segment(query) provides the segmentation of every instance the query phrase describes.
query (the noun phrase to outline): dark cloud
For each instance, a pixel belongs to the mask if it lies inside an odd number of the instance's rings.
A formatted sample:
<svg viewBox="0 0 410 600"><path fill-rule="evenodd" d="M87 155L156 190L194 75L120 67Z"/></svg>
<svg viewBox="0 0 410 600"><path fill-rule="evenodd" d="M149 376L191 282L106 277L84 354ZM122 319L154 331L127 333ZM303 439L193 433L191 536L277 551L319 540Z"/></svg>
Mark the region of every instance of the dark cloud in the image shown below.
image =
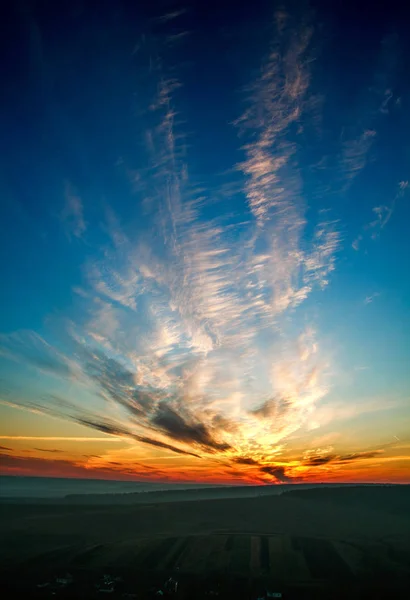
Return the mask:
<svg viewBox="0 0 410 600"><path fill-rule="evenodd" d="M209 452L224 451L230 448L229 444L215 440L214 432L233 425L221 416L216 416L210 428L184 408L182 399L173 401L178 404L178 408L173 408L164 400L162 391L154 389L142 389L135 385L135 374L116 360L108 357L102 352L96 352L77 345L77 357L83 364L83 371L99 386L103 398L107 400L107 396L117 404L127 409L131 416L130 425L136 425L149 431L156 430L160 433L185 444L198 446ZM166 449L179 454L200 458L199 454L193 451L177 447L170 443L158 440L148 435L135 434L131 428L114 420L108 420L58 395L46 394L41 397L41 402L26 401L24 405L30 409L61 418L67 419L110 435L116 435L130 438L145 444Z"/></svg>
<svg viewBox="0 0 410 600"><path fill-rule="evenodd" d="M259 463L255 460L249 457L236 457L231 461L237 464L248 465L258 465Z"/></svg>
<svg viewBox="0 0 410 600"><path fill-rule="evenodd" d="M154 392L147 390L143 390L135 385L135 374L126 368L116 360L108 357L101 353L88 353L86 363L84 369L88 376L92 379L116 402L122 405L133 415L137 417L143 416L150 411L158 399Z"/></svg>
<svg viewBox="0 0 410 600"><path fill-rule="evenodd" d="M275 400L273 399L269 399L260 405L260 406L250 412L256 417L266 419L270 417L274 414L275 408Z"/></svg>
<svg viewBox="0 0 410 600"><path fill-rule="evenodd" d="M142 436L132 436L137 440L150 445L160 447L171 450L176 453L192 456L197 458L201 458L199 455L193 452L184 450L154 439Z"/></svg>
<svg viewBox="0 0 410 600"><path fill-rule="evenodd" d="M8 447L2 446L0 446L0 451L12 451L12 449Z"/></svg>
<svg viewBox="0 0 410 600"><path fill-rule="evenodd" d="M318 466L326 464L335 460L338 458L336 455L327 455L325 456L313 456L307 459L304 463L304 465L309 466Z"/></svg>
<svg viewBox="0 0 410 600"><path fill-rule="evenodd" d="M261 419L275 419L280 420L285 414L291 405L291 401L289 399L281 397L275 397L267 400L254 410L250 411L252 415L253 415Z"/></svg>
<svg viewBox="0 0 410 600"><path fill-rule="evenodd" d="M208 428L192 415L187 416L181 408L176 410L163 400L163 395L156 390L143 390L135 385L135 374L127 369L116 360L108 357L101 353L88 355L85 371L114 401L123 406L135 417L150 424L160 428L161 432L176 440L191 444L197 444L208 450L216 450L223 451L229 449L229 445L225 443L216 441ZM214 430L231 428L232 424L221 415L216 415L212 422ZM152 440L148 442L152 444Z"/></svg>
<svg viewBox="0 0 410 600"><path fill-rule="evenodd" d="M161 441L148 437L135 434L122 426L105 421L98 420L90 417L79 417L75 419L79 424L96 429L107 434L128 437L135 440L152 446L159 447L170 450L175 453L193 456L200 459L199 455L189 451L181 449Z"/></svg>
<svg viewBox="0 0 410 600"><path fill-rule="evenodd" d="M81 425L92 428L109 435L113 435L130 438L145 444L166 449L176 453L201 458L197 453L176 447L174 445L146 436L137 434L124 425L103 418L95 415L75 405L71 402L59 396L53 395L47 395L42 397L43 401L50 404L40 404L32 402L26 402L25 406L34 410L37 410L49 415L67 419L67 418Z"/></svg>
<svg viewBox="0 0 410 600"><path fill-rule="evenodd" d="M320 454L316 455L312 454L306 459L302 462L306 466L321 466L330 463L344 463L376 457L385 451L381 449L376 449L378 450L358 452L342 455L333 454L321 455Z"/></svg>
<svg viewBox="0 0 410 600"><path fill-rule="evenodd" d="M138 420L139 424L158 427L161 431L173 439L190 444L197 444L208 450L216 450L223 451L229 449L229 444L216 441L205 425L201 423L191 415L188 417L182 414L183 409L176 410L163 400L163 396L159 391L142 389L135 385L135 374L126 368L115 359L109 358L102 353L86 353L85 371L114 401L123 406ZM129 435L133 438L148 444L169 449L175 452L199 457L196 453L183 450L151 438L132 434L132 432L121 433L120 428L119 435ZM95 424L102 431L109 433L115 433L116 426L110 426L97 420ZM214 426L216 430L230 424L221 416L216 418Z"/></svg>
<svg viewBox="0 0 410 600"><path fill-rule="evenodd" d="M234 468L228 468L223 470L224 473L230 477L228 478L233 478L241 480L244 480L245 478L245 473L239 470L235 470Z"/></svg>
<svg viewBox="0 0 410 600"><path fill-rule="evenodd" d="M231 459L231 463L235 465L247 465L257 467L254 469L250 469L246 471L238 471L234 465L229 468L235 472L240 473L241 477L245 478L250 476L254 481L258 481L266 485L267 480L265 476L268 475L283 483L287 483L301 481L300 477L293 477L287 474L284 466L278 465L268 465L264 464L259 461L247 456L239 456Z"/></svg>
<svg viewBox="0 0 410 600"><path fill-rule="evenodd" d="M125 428L116 424L106 421L101 420L96 417L90 416L79 416L75 418L76 422L87 427L90 427L104 433L111 435L123 436L125 437L127 436L132 437L132 433Z"/></svg>
<svg viewBox="0 0 410 600"><path fill-rule="evenodd" d="M161 402L158 406L156 411L152 419L152 423L161 429L161 430L172 438L187 443L192 443L197 444L207 449L223 451L231 448L227 443L215 441L210 432L203 423L198 422L193 419L188 419L180 414L175 410L166 402Z"/></svg>
<svg viewBox="0 0 410 600"><path fill-rule="evenodd" d="M282 466L264 466L260 468L260 472L268 474L274 477L279 481L286 483L294 481L294 478L290 477L291 476L286 475L285 468Z"/></svg>
<svg viewBox="0 0 410 600"><path fill-rule="evenodd" d="M27 470L31 472L35 472L38 470L43 473L55 473L53 472L68 474L78 474L85 471L83 468L68 460L61 460L44 458L15 456L6 455L1 457L0 464L2 469L13 471L11 470L23 471Z"/></svg>
<svg viewBox="0 0 410 600"><path fill-rule="evenodd" d="M385 451L380 449L379 450L360 452L353 453L351 454L343 455L339 457L338 462L348 462L356 460L366 459L370 458L374 458L383 453Z"/></svg>
<svg viewBox="0 0 410 600"><path fill-rule="evenodd" d="M233 433L238 430L238 424L230 420L223 415L217 414L212 417L212 427L217 430L227 431Z"/></svg>
<svg viewBox="0 0 410 600"><path fill-rule="evenodd" d="M159 469L150 465L145 464L143 463L135 462L132 464L142 469L149 471L155 471L155 472L159 471Z"/></svg>
<svg viewBox="0 0 410 600"><path fill-rule="evenodd" d="M36 448L32 448L35 450L42 452L54 453L58 453L63 452L62 450L58 449L54 449Z"/></svg>
<svg viewBox="0 0 410 600"><path fill-rule="evenodd" d="M147 480L153 477L157 477L160 472L149 472L149 475L146 470L128 468L124 466L120 469L115 465L100 466L92 469L92 471L81 464L68 460L49 458L28 457L5 455L0 455L0 466L2 474L25 475L38 475L60 477L103 478L121 479L125 476L127 480L140 478Z"/></svg>

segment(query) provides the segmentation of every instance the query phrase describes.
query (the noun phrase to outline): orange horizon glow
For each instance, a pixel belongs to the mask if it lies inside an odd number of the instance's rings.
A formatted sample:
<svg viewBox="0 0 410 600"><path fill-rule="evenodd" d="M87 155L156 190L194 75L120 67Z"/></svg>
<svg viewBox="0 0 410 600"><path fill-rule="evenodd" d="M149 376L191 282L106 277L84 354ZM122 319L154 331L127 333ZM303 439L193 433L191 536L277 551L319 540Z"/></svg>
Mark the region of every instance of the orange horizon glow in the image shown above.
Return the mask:
<svg viewBox="0 0 410 600"><path fill-rule="evenodd" d="M302 483L410 483L409 474L410 457L404 453L410 447L406 444L376 453L359 453L332 459L326 464L314 466L306 465L306 458L289 455L268 463L234 464L231 459L218 456L216 460L206 456L199 458L174 455L170 453L152 452L138 445L130 444L124 438L57 436L0 436L5 445L0 447L0 476L15 476L53 477L172 483L201 483L221 485L260 485ZM80 441L80 452L77 445ZM260 470L265 467L266 473Z"/></svg>

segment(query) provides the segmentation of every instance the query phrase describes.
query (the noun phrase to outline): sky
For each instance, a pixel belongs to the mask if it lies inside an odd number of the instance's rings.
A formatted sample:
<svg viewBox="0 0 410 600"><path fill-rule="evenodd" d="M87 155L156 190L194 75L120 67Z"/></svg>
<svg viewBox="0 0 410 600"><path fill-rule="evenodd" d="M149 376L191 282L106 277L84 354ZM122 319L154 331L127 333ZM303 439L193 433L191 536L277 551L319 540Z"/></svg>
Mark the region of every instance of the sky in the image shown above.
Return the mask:
<svg viewBox="0 0 410 600"><path fill-rule="evenodd" d="M410 48L405 15L393 2L379 4L326 2L179 3L91 2L78 0L62 3L23 1L9 5L1 55L2 76L0 193L2 198L0 348L0 472L4 474L149 481L254 484L314 482L410 482L410 235Z"/></svg>

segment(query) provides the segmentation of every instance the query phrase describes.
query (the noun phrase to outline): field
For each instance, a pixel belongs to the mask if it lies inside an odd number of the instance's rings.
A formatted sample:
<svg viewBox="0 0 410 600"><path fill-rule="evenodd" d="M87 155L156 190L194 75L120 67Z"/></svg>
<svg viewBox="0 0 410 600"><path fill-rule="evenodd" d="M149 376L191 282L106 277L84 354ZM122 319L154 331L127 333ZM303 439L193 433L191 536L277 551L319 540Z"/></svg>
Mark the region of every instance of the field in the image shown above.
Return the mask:
<svg viewBox="0 0 410 600"><path fill-rule="evenodd" d="M97 593L94 582L106 572L119 574L124 582L111 597L124 597L131 592L126 587L138 588L140 597L146 597L170 575L180 582L178 597L206 597L212 586L224 597L262 597L259 589L280 589L290 597L338 597L344 591L350 597L368 597L366 590L372 590L372 597L382 597L386 589L395 589L393 597L407 597L410 583L410 487L361 488L305 490L264 497L127 505L100 506L57 503L53 505L29 504L2 504L0 510L1 549L0 556L4 579L8 582L12 597L14 583L24 573L25 585L35 586L42 580L50 581L55 574L69 571L87 592L87 598ZM48 589L36 589L37 596L47 597ZM62 597L70 592L68 588L53 593Z"/></svg>

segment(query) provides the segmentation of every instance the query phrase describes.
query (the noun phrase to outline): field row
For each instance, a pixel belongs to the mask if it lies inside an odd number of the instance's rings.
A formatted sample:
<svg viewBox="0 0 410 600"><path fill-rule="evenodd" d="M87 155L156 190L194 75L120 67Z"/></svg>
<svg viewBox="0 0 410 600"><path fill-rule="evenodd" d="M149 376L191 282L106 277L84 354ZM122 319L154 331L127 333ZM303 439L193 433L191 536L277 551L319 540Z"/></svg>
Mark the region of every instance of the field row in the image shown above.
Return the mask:
<svg viewBox="0 0 410 600"><path fill-rule="evenodd" d="M172 571L177 569L182 572L199 573L209 573L214 572L258 576L268 575L282 581L332 580L351 578L355 569L353 563L359 561L361 555L350 557L343 556L339 547L330 541L321 539L296 537L284 535L267 536L231 535L208 535L204 536L153 538L143 538L122 543L99 545L76 554L72 561L73 566L80 567L120 566L152 571Z"/></svg>

